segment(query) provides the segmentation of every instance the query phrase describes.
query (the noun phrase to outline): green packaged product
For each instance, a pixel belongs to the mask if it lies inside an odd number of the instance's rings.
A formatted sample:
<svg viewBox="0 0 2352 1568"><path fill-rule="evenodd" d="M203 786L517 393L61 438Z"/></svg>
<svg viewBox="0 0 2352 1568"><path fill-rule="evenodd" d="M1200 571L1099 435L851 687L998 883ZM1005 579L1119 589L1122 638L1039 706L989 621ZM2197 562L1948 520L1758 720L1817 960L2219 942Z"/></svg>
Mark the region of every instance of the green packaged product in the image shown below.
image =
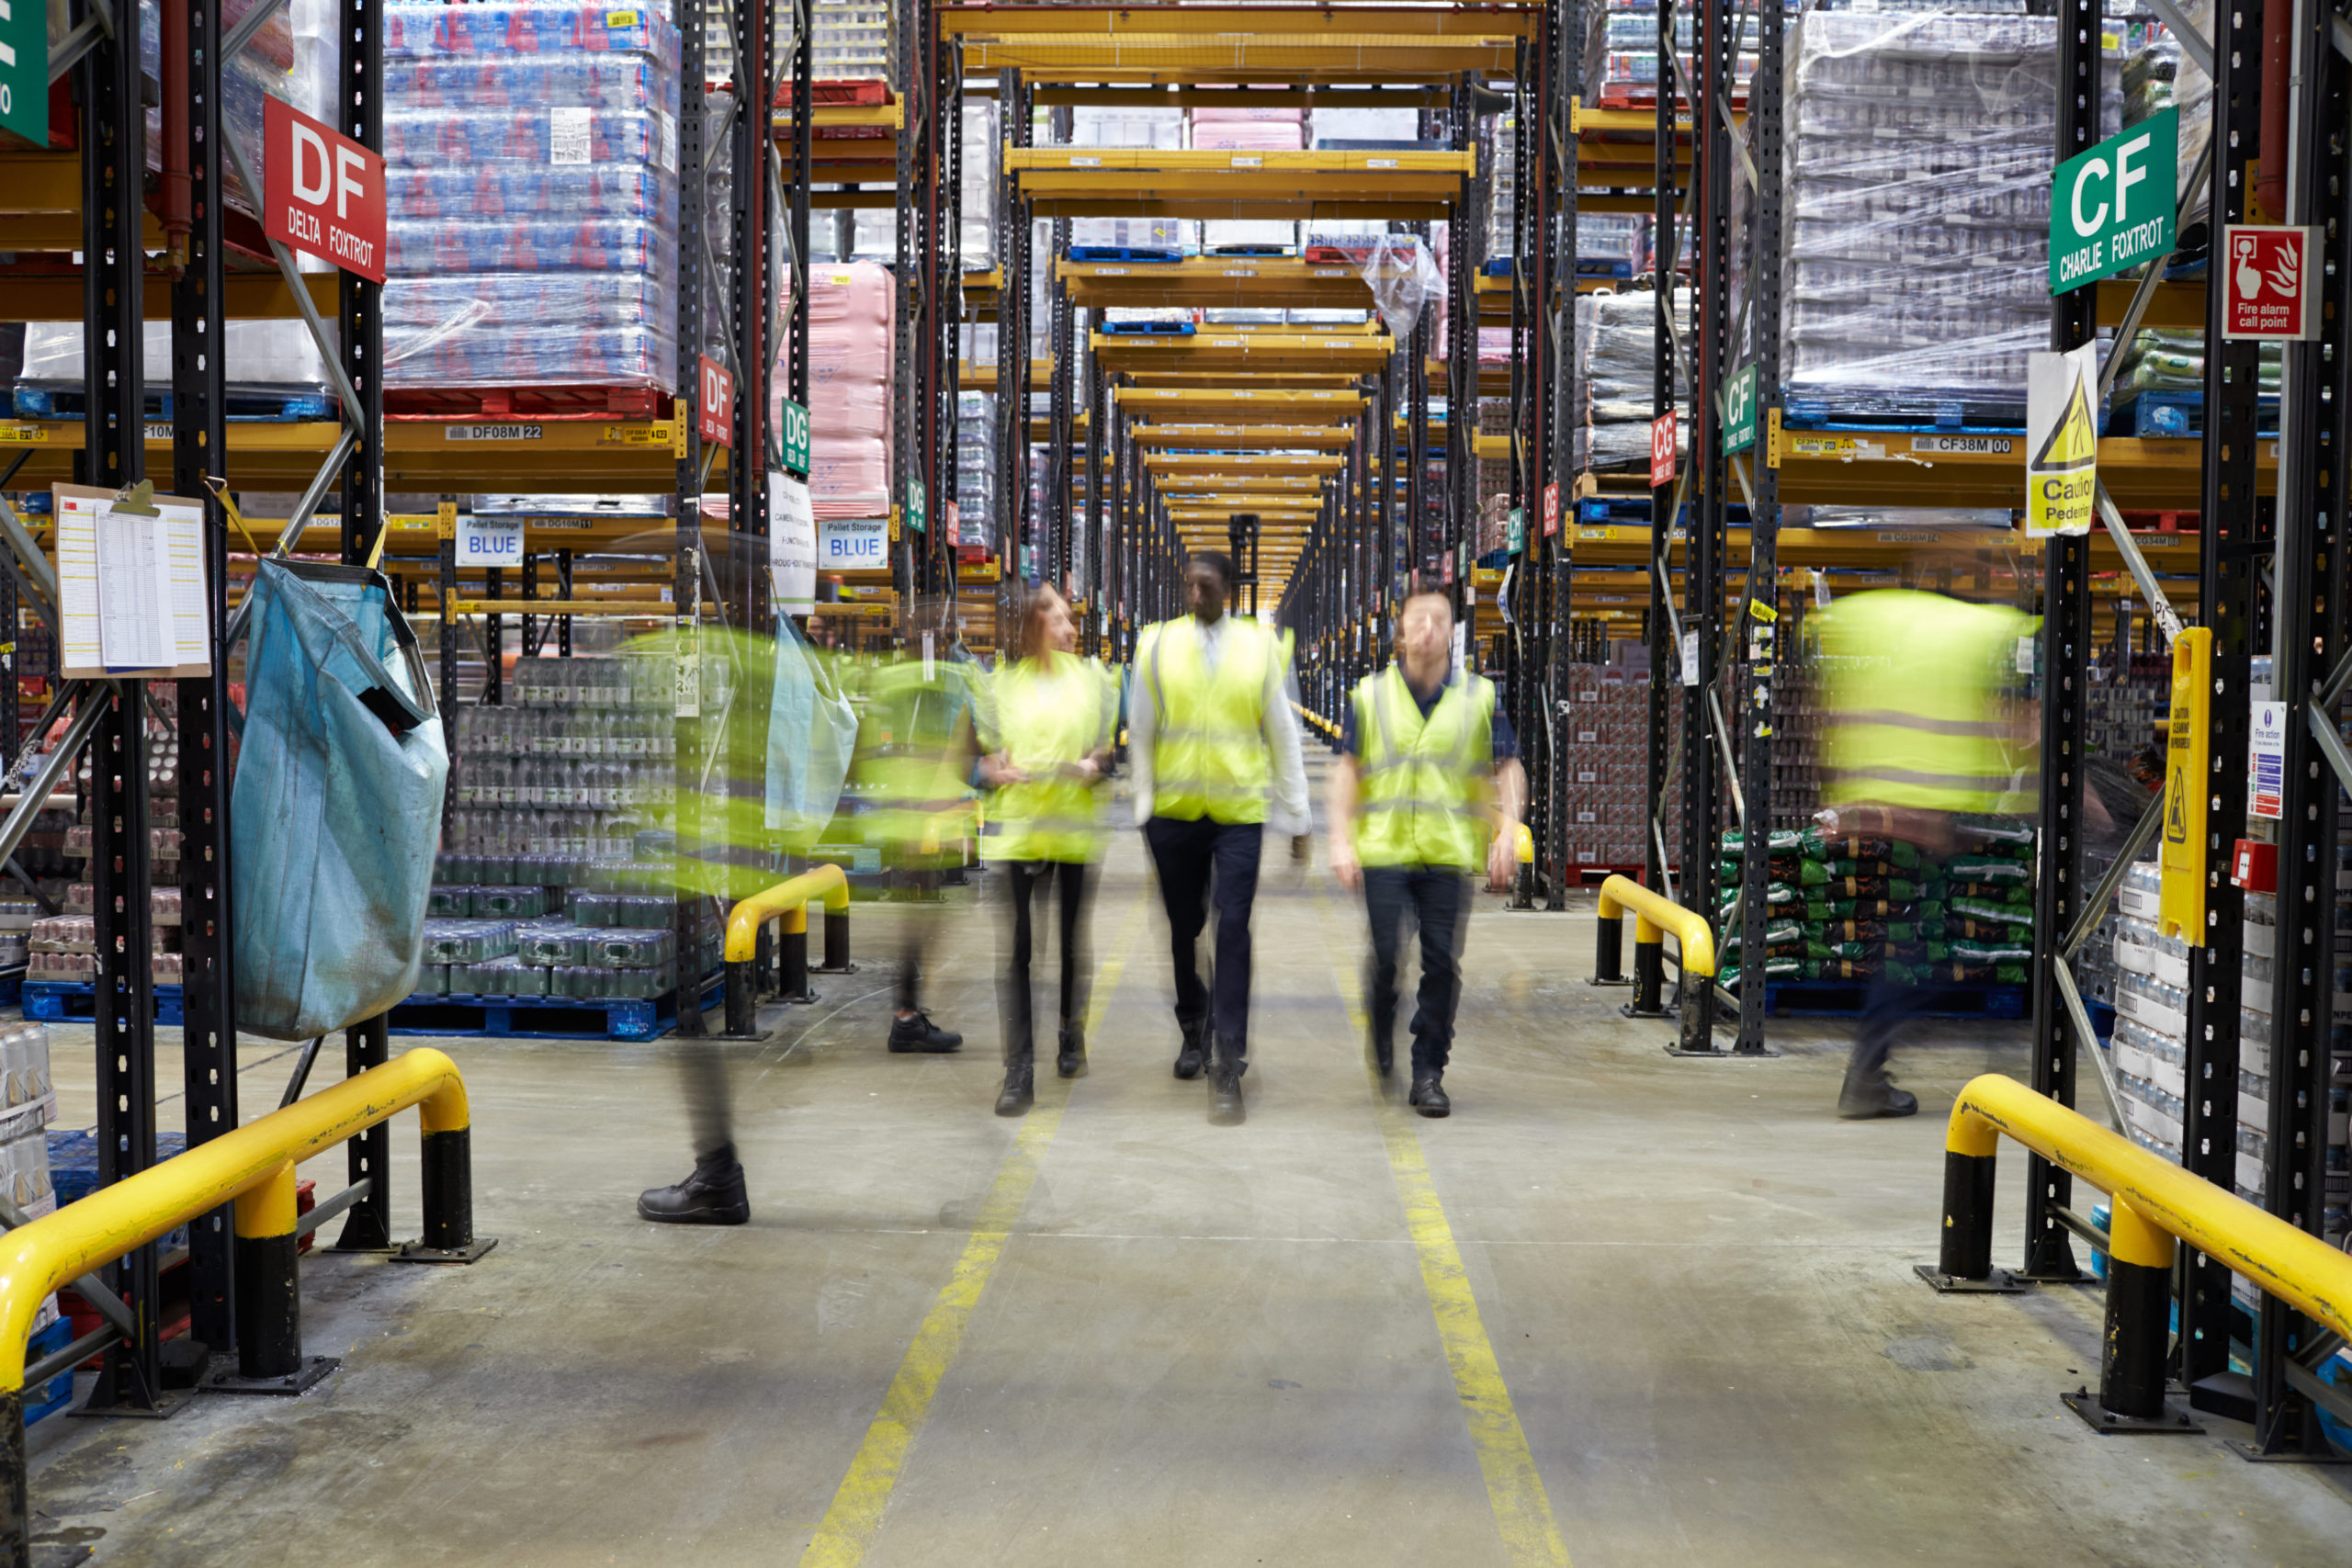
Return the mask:
<svg viewBox="0 0 2352 1568"><path fill-rule="evenodd" d="M1882 966L1875 961L1828 961L1806 964L1804 967L1805 977L1811 979L1870 979L1879 977Z"/></svg>
<svg viewBox="0 0 2352 1568"><path fill-rule="evenodd" d="M2029 908L2033 899L2030 887L2019 883L1969 883L1953 884L1951 890L1954 897L1964 897Z"/></svg>
<svg viewBox="0 0 2352 1568"><path fill-rule="evenodd" d="M1950 901L1950 913L1967 919L2002 924L2030 924L2030 906L2023 907L1984 899L1958 897Z"/></svg>
<svg viewBox="0 0 2352 1568"><path fill-rule="evenodd" d="M2031 872L2027 863L2011 857L1985 855L1969 855L1946 862L1943 869L1950 877L1959 881L1975 883L2030 882Z"/></svg>
<svg viewBox="0 0 2352 1568"><path fill-rule="evenodd" d="M1803 830L1782 829L1771 831L1768 840L1769 852L1776 856L1785 853L1823 859L1823 840L1817 832L1809 829ZM1725 856L1736 856L1745 853L1745 839L1739 830L1724 832L1720 840L1720 850Z"/></svg>
<svg viewBox="0 0 2352 1568"><path fill-rule="evenodd" d="M2033 841L2034 830L2031 825L2016 818L1995 817L1962 815L1953 818L1953 830L1959 838L1991 844L2011 844L2030 848Z"/></svg>
<svg viewBox="0 0 2352 1568"><path fill-rule="evenodd" d="M2023 964L2030 962L2032 955L2030 946L1969 941L1951 943L1951 956L1955 961L1973 964Z"/></svg>
<svg viewBox="0 0 2352 1568"><path fill-rule="evenodd" d="M1941 928L1945 936L1953 941L1975 941L2030 947L2032 937L2032 926L2010 921L1991 921L1954 916L1945 919Z"/></svg>
<svg viewBox="0 0 2352 1568"><path fill-rule="evenodd" d="M1804 940L1804 929L1794 921L1778 919L1768 921L1763 938L1768 953L1799 943ZM1726 955L1737 952L1744 942L1739 921L1727 922L1727 928L1719 947L1719 952Z"/></svg>
<svg viewBox="0 0 2352 1568"><path fill-rule="evenodd" d="M1792 956L1768 955L1763 968L1766 977L1797 977L1802 976L1804 965L1801 960ZM1726 989L1737 989L1744 969L1739 965L1729 965L1721 970L1716 978Z"/></svg>

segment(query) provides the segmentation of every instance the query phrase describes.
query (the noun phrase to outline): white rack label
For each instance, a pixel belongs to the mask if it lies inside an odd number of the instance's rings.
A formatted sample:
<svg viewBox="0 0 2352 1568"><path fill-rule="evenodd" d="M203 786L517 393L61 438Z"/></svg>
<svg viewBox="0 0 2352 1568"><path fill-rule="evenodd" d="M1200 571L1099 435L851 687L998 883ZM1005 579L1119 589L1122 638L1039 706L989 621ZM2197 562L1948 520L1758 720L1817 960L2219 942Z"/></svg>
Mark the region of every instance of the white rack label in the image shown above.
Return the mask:
<svg viewBox="0 0 2352 1568"><path fill-rule="evenodd" d="M535 423L503 423L500 424L451 424L445 427L445 438L449 441L503 442L507 441L537 441L544 438L544 426Z"/></svg>

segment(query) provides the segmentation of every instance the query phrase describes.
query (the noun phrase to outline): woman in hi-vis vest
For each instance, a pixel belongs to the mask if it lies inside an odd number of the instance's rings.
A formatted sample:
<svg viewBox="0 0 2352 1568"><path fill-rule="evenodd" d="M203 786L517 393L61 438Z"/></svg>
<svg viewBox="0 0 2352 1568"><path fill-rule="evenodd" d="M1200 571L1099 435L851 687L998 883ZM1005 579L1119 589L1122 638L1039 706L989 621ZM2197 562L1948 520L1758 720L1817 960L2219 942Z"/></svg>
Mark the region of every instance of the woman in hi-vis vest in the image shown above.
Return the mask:
<svg viewBox="0 0 2352 1568"><path fill-rule="evenodd" d="M1067 1079L1085 1071L1083 1017L1087 1000L1086 908L1091 866L1102 850L1106 775L1116 717L1117 690L1100 662L1077 655L1077 626L1069 605L1051 585L1041 585L1030 594L1021 612L1015 660L999 670L981 722L981 781L993 788L987 808L986 860L1002 875L1010 906L1009 942L1000 991L1006 1071L996 1107L999 1115L1021 1115L1034 1100L1033 896L1050 882L1059 907L1060 974L1057 1070Z"/></svg>

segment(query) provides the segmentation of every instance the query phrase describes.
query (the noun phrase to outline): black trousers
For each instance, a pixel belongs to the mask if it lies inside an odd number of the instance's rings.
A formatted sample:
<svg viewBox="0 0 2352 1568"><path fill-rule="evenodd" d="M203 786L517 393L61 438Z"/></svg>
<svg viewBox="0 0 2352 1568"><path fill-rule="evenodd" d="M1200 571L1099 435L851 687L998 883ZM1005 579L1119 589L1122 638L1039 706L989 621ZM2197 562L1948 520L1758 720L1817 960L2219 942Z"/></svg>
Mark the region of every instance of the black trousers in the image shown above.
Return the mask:
<svg viewBox="0 0 2352 1568"><path fill-rule="evenodd" d="M1363 892L1372 934L1371 981L1367 997L1374 1039L1384 1045L1392 1042L1398 995L1398 961L1408 919L1418 925L1421 967L1413 1018L1411 1066L1416 1076L1442 1073L1448 1062L1462 986L1461 964L1471 903L1471 880L1466 874L1450 868L1365 867L1363 872Z"/></svg>
<svg viewBox="0 0 2352 1568"><path fill-rule="evenodd" d="M1213 1021L1220 1063L1240 1063L1246 1058L1251 964L1250 914L1257 885L1264 834L1263 823L1220 824L1205 818L1190 821L1154 816L1145 824L1145 838L1152 856L1170 927L1177 1021L1189 1032L1205 1021ZM1196 946L1212 899L1217 915L1214 964L1214 998L1198 973Z"/></svg>
<svg viewBox="0 0 2352 1568"><path fill-rule="evenodd" d="M1000 862L995 870L1002 877L1011 913L1009 948L1001 979L1000 1000L1003 1047L1008 1062L1033 1055L1035 1043L1032 963L1035 946L1034 898L1039 890L1049 886L1058 904L1059 975L1058 1014L1061 1029L1073 1032L1081 1027L1091 976L1085 960L1086 905L1092 869L1086 862Z"/></svg>
<svg viewBox="0 0 2352 1568"><path fill-rule="evenodd" d="M1849 1059L1849 1080L1873 1080L1883 1075L1888 1056L1898 1035L1929 1008L1931 998L1917 987L1896 985L1882 976L1871 980L1867 995L1866 1009Z"/></svg>

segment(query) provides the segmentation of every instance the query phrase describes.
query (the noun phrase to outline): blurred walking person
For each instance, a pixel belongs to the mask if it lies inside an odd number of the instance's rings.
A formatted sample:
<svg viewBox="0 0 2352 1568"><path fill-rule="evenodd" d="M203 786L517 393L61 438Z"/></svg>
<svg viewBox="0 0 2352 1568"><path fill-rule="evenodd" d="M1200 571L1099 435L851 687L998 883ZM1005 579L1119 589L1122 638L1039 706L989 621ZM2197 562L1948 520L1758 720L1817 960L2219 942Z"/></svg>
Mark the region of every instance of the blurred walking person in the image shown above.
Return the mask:
<svg viewBox="0 0 2352 1568"><path fill-rule="evenodd" d="M1129 717L1136 819L1152 856L1168 919L1182 1043L1173 1069L1178 1079L1195 1079L1211 1062L1212 1121L1229 1124L1243 1120L1251 949L1250 922L1267 828L1292 836L1295 854L1304 855L1309 816L1298 728L1287 698L1286 659L1277 637L1258 622L1227 614L1235 568L1225 554L1207 550L1191 555L1186 570L1188 615L1145 628L1136 648ZM1216 913L1212 995L1198 971L1197 943L1212 901Z"/></svg>
<svg viewBox="0 0 2352 1568"><path fill-rule="evenodd" d="M1370 1044L1376 1070L1385 1079L1392 1071L1399 954L1408 919L1418 925L1421 966L1414 1015L1409 1104L1426 1117L1444 1117L1452 1109L1442 1081L1450 1057L1475 874L1483 865L1491 889L1506 891L1516 872L1516 834L1525 785L1515 735L1490 683L1467 669L1451 671L1453 615L1450 601L1434 592L1408 596L1399 615L1396 662L1359 682L1345 709L1340 758L1329 782L1329 855L1335 876L1351 891L1361 885L1371 928Z"/></svg>
<svg viewBox="0 0 2352 1568"><path fill-rule="evenodd" d="M2015 679L2017 645L2037 624L2022 612L1918 591L1888 589L1842 598L1820 616L1829 728L1824 750L1829 772L1823 792L1835 833L1903 840L1940 857L1954 846L1956 815L1996 812L2016 801L2013 785L2029 727L2027 709L2007 698ZM1847 1120L1908 1116L1918 1110L1916 1096L1894 1086L1885 1066L1897 1032L1918 1012L1920 992L1887 979L1881 965L1841 1089L1838 1113Z"/></svg>
<svg viewBox="0 0 2352 1568"><path fill-rule="evenodd" d="M959 815L968 807L976 669L960 660L903 650L871 673L853 779L875 803L864 818L865 839L875 846L905 903L900 910L900 951L888 1050L899 1054L944 1054L961 1049L963 1035L934 1024L922 1004L923 958L936 934L939 885L960 840Z"/></svg>
<svg viewBox="0 0 2352 1568"><path fill-rule="evenodd" d="M1102 847L1105 784L1117 711L1117 688L1099 662L1077 655L1077 625L1069 606L1053 586L1044 584L1031 592L1021 612L1015 658L994 673L991 697L979 715L980 777L990 788L986 858L1004 882L1010 912L1009 946L1000 983L1005 1073L995 1108L999 1115L1022 1115L1035 1100L1035 1032L1032 980L1035 896L1047 888L1057 902L1059 953L1057 1071L1064 1079L1081 1076L1087 1064L1083 1023L1088 993L1087 906L1093 864Z"/></svg>

